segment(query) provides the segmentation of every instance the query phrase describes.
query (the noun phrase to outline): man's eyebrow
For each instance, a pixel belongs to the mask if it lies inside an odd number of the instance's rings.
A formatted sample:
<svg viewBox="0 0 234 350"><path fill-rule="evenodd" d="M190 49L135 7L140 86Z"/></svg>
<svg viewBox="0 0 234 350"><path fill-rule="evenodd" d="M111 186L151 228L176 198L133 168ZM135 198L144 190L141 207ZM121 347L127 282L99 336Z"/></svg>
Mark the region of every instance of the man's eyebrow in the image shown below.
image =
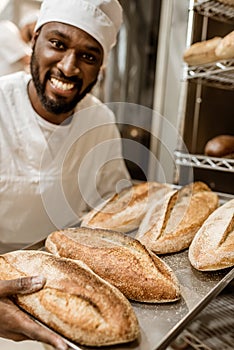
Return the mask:
<svg viewBox="0 0 234 350"><path fill-rule="evenodd" d="M99 47L91 45L86 45L86 48L91 51L98 53L96 54L101 54L102 52L102 51Z"/></svg>
<svg viewBox="0 0 234 350"><path fill-rule="evenodd" d="M64 39L68 40L70 39L69 35L66 34L56 29L52 30L51 30L49 34L52 35L59 36ZM95 46L91 44L87 44L85 45L86 49L87 49L91 51L96 52L98 54L102 54L102 50L97 46Z"/></svg>
<svg viewBox="0 0 234 350"><path fill-rule="evenodd" d="M51 30L49 33L49 35L56 35L61 37L65 39L69 39L69 35L65 34L64 33L60 31L55 29L56 30Z"/></svg>

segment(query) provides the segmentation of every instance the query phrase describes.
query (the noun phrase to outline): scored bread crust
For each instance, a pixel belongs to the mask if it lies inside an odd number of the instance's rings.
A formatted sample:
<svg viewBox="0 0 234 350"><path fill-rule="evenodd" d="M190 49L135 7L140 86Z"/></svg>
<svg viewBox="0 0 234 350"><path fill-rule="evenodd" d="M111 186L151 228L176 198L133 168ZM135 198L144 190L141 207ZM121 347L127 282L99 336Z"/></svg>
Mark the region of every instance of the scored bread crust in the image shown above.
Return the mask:
<svg viewBox="0 0 234 350"><path fill-rule="evenodd" d="M175 190L167 194L154 204L144 218L135 237L140 241L140 242L153 251L158 254L162 254L178 252L184 249L188 248L195 234L205 220L218 206L218 196L204 183L200 182L196 182L185 186L179 190Z"/></svg>
<svg viewBox="0 0 234 350"><path fill-rule="evenodd" d="M45 252L37 251L16 251L0 256L0 279L7 280L22 277L36 275L40 274L46 277L46 284L40 291L25 295L18 295L14 298L17 304L29 313L56 331L75 342L85 345L92 346L99 346L130 342L136 339L139 335L139 327L137 319L129 301L122 294L119 290L102 279L98 276L86 265L82 262L63 258L59 258Z"/></svg>
<svg viewBox="0 0 234 350"><path fill-rule="evenodd" d="M79 259L83 261L99 275L106 280L117 287L127 298L137 301L144 302L170 302L180 299L180 293L179 284L174 274L168 265L151 252L150 252L137 240L122 233L106 230L80 227L78 228L72 228L54 232L48 236L45 246L47 250L56 255L68 257L74 259Z"/></svg>
<svg viewBox="0 0 234 350"><path fill-rule="evenodd" d="M189 253L188 255L191 265L198 270L205 271L217 270L233 266L234 264L234 198L221 206L212 213L204 223L195 236L189 248Z"/></svg>
<svg viewBox="0 0 234 350"><path fill-rule="evenodd" d="M164 193L171 190L171 186L169 185L156 182L142 182L144 183L137 184L125 189L118 194L117 193L110 198L103 204L89 212L83 219L81 225L82 226L93 228L109 229L121 232L127 232L132 231L138 228L140 223L147 211L149 205L153 198L155 201L155 196L161 197Z"/></svg>

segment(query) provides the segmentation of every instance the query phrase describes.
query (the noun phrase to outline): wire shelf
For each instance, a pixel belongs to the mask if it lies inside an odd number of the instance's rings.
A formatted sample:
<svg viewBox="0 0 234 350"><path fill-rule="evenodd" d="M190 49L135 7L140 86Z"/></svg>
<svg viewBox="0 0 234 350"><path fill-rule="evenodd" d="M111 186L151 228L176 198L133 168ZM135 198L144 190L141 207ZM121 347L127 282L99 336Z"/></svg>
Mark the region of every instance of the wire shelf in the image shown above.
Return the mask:
<svg viewBox="0 0 234 350"><path fill-rule="evenodd" d="M208 64L196 66L189 66L187 70L187 75L184 80L192 80L197 81L197 80L201 83L214 85L220 87L218 88L234 89L234 59L230 60L227 60L216 62L212 64Z"/></svg>
<svg viewBox="0 0 234 350"><path fill-rule="evenodd" d="M194 6L194 11L204 16L220 21L233 24L234 22L234 7L229 6L214 0L209 1L205 0L198 0L198 1Z"/></svg>
<svg viewBox="0 0 234 350"><path fill-rule="evenodd" d="M197 155L176 151L175 154L175 161L177 165L188 166L192 167L203 168L211 170L215 170L229 172L234 172L234 159L209 157L202 155Z"/></svg>
<svg viewBox="0 0 234 350"><path fill-rule="evenodd" d="M234 326L234 294L222 294L211 301L211 302L199 315L191 324L187 329L183 331L171 348L177 350L181 349L210 350L233 350L234 338L234 334L233 330Z"/></svg>

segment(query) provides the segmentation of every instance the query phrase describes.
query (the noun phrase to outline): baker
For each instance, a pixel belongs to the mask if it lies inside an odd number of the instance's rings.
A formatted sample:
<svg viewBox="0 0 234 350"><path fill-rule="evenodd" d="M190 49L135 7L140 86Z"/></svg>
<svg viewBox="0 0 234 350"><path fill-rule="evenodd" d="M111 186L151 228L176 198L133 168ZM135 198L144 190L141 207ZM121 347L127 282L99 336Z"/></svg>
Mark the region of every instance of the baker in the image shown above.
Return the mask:
<svg viewBox="0 0 234 350"><path fill-rule="evenodd" d="M106 65L109 52L116 42L116 38L122 22L122 9L117 0L44 0L36 24L33 39L31 65L31 75L19 72L0 79L0 117L1 123L0 134L0 218L0 247L18 249L32 242L42 239L54 230L76 225L86 211L105 200L110 195L128 185L130 180L122 155L120 135L112 111L90 93L97 80L101 68ZM6 282L0 281L0 321L1 325L0 336L16 340L32 339L48 343L59 349L66 349L64 342L57 336L39 326L4 298L18 292L25 293L41 288L45 282L42 276L32 276L32 278ZM16 317L11 316L17 309Z"/></svg>

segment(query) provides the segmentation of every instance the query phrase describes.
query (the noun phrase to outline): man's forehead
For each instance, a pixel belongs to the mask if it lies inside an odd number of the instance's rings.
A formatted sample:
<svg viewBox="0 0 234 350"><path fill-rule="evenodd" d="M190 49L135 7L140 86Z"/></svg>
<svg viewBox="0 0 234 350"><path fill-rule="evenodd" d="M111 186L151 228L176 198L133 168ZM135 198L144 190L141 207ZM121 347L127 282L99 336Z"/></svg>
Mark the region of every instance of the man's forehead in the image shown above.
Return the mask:
<svg viewBox="0 0 234 350"><path fill-rule="evenodd" d="M55 33L63 35L68 37L70 36L77 35L77 39L80 35L81 36L86 39L97 43L97 45L100 45L97 40L88 33L80 28L77 27L69 24L66 24L61 22L57 22L53 21L55 22L50 22L43 25L41 29L44 33Z"/></svg>

